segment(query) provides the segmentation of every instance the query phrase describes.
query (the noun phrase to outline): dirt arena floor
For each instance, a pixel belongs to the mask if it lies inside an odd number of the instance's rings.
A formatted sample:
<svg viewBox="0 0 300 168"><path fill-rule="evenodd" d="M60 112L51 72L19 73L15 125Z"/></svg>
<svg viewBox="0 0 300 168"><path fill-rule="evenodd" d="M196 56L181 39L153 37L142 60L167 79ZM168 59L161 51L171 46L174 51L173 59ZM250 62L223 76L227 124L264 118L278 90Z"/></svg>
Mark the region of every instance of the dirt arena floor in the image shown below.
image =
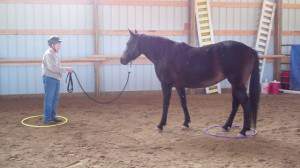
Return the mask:
<svg viewBox="0 0 300 168"><path fill-rule="evenodd" d="M42 98L1 98L0 103L0 168L135 168L169 167L176 168L250 168L293 168L300 167L300 95L262 96L258 122L258 133L256 137L242 140L226 140L205 135L202 130L210 125L223 123L229 114L231 106L231 94L213 95L188 95L188 101L192 121L191 128L186 130L182 129L183 115L177 96L173 93L169 114L168 123L163 133L159 133L156 128L161 116L161 95L157 93L137 93L133 94L126 94L114 104L108 105L97 105L83 97L77 96L70 97L66 96L62 97L59 109L59 114L67 117L70 121L65 125L49 128L31 128L23 126L20 122L22 118L33 115L42 114ZM235 122L241 124L242 114L239 109ZM105 96L102 100L112 96Z"/></svg>

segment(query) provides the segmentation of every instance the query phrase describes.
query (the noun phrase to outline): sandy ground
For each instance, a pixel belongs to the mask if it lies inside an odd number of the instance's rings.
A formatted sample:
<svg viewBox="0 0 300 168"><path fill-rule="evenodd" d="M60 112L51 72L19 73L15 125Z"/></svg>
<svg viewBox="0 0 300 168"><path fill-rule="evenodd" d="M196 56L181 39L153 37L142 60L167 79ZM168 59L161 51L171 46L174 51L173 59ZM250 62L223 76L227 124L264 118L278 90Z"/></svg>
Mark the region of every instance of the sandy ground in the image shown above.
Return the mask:
<svg viewBox="0 0 300 168"><path fill-rule="evenodd" d="M65 125L51 128L31 128L21 125L20 120L25 117L40 114L42 110L42 98L2 98L0 102L0 168L119 168L148 167L201 168L246 167L265 168L291 168L300 167L300 96L293 95L263 96L259 113L258 128L258 135L253 138L242 140L226 140L205 135L202 130L210 125L223 123L229 114L231 106L231 94L213 95L188 95L189 107L192 121L191 128L187 130L182 130L183 114L177 96L173 96L169 113L168 124L163 133L159 133L156 128L161 116L161 94L139 94L126 94L116 103L109 105L98 105L88 101L85 97L62 97L58 113L69 118L70 122ZM240 125L242 114L240 109L235 120Z"/></svg>

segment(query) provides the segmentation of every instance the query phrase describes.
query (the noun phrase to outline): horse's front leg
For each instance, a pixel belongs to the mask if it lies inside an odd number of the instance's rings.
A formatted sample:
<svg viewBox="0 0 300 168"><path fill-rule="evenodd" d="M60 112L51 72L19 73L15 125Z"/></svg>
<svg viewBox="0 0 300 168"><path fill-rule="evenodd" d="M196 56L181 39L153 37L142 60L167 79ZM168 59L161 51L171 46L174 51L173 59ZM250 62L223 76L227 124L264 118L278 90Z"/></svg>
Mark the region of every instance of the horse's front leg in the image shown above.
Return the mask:
<svg viewBox="0 0 300 168"><path fill-rule="evenodd" d="M190 117L187 106L186 95L185 88L176 88L178 95L180 98L181 104L184 114L185 119L183 125L188 128L189 126L190 121L191 123Z"/></svg>
<svg viewBox="0 0 300 168"><path fill-rule="evenodd" d="M163 98L163 111L161 120L158 126L157 125L158 129L163 130L163 126L165 126L167 121L168 110L171 96L171 93L172 85L163 83L160 85L162 86Z"/></svg>

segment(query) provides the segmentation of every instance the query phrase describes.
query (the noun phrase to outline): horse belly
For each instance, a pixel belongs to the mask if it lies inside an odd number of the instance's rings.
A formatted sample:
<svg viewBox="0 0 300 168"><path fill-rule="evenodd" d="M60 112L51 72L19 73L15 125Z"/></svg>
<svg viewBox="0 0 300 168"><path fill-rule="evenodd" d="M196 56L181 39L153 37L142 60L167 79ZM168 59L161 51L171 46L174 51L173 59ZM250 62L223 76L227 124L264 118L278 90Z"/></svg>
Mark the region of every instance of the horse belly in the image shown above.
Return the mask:
<svg viewBox="0 0 300 168"><path fill-rule="evenodd" d="M206 76L192 77L189 79L184 80L186 81L184 85L184 87L191 88L202 88L206 87L211 86L225 79L224 75L223 73L220 73L216 74L211 77Z"/></svg>

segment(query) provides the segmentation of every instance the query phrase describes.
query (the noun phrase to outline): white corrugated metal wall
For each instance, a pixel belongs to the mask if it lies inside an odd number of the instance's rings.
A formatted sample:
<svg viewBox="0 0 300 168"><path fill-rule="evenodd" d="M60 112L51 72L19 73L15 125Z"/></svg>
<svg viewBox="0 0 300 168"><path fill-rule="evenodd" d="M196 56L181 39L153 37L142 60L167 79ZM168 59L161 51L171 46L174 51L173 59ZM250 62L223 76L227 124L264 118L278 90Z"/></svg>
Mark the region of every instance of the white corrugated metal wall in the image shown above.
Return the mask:
<svg viewBox="0 0 300 168"><path fill-rule="evenodd" d="M282 21L283 19L282 27L282 31L284 32L291 31L295 31L300 32L300 24L299 20L300 14L300 8L296 8L298 7L295 5L294 6L294 8L283 8L282 15ZM284 33L282 37L282 44L300 44L300 33L294 34L289 34ZM300 4L300 0L283 0L283 3L290 4L293 6L293 4L296 4L299 6ZM283 53L290 53L290 47L283 47L282 50Z"/></svg>
<svg viewBox="0 0 300 168"><path fill-rule="evenodd" d="M100 30L113 30L117 31L120 30L135 29L140 31L155 30L160 30L164 31L168 30L173 31L180 31L184 30L184 26L188 21L188 10L187 6L183 7L165 6L128 5L120 5L114 4L112 5L105 5L99 6L99 14ZM155 74L153 65L133 65L132 75L127 90L160 90L160 84ZM122 65L103 65L103 70L101 75L102 79L101 88L102 91L117 91L121 90L125 82L128 68ZM108 35L100 36L100 50L101 54L105 55L120 56L126 47L126 43L129 37L127 33L123 35ZM187 42L187 35L183 35L181 36L165 36L176 41L182 41Z"/></svg>
<svg viewBox="0 0 300 168"><path fill-rule="evenodd" d="M24 31L37 29L42 30L80 30L82 33L71 33L61 36L64 42L61 53L62 59L71 58L80 58L93 55L94 49L93 33L83 33L92 31L93 25L93 6L89 3L75 3L80 1L74 1L75 4L62 2L57 4L38 3L38 1L31 3L30 1L26 3L19 2L9 3L0 0L0 30L8 30L7 33L0 34L0 58L13 59L25 59L40 58L45 49L47 48L46 41L48 37L47 32L34 35L25 33L21 34L9 33L9 30L16 30L20 29ZM99 18L99 29L111 31L124 31L128 28L147 31L151 30L172 31L183 31L188 20L188 5L179 6L173 5L168 6L164 5L144 5L140 3L133 4L115 3L111 3L105 4L105 1L98 6ZM13 94L27 94L42 93L43 90L40 76L40 65L0 65L0 95ZM212 11L213 27L215 31L222 30L239 30L256 31L260 13L260 7L249 8L225 7L217 7L212 5ZM157 90L161 88L154 72L153 65L133 65L133 73L127 90ZM101 69L101 91L119 91L124 84L128 67L116 64L104 64ZM100 54L113 57L118 56L123 52L128 36L126 33L108 34L100 34L99 41ZM79 64L73 66L78 73L85 87L89 91L94 91L94 72L92 64ZM300 31L299 22L296 21L296 17L300 12L300 8L283 8L283 31ZM232 40L242 41L250 46L254 46L255 38L255 34L234 35L218 33L215 33L215 41ZM282 37L283 44L289 43L299 43L299 36L286 35ZM178 35L168 36L170 39L187 42L188 34L180 34ZM249 3L262 2L262 0L233 0L229 1L215 0L211 0L212 3L217 2L245 2ZM272 65L267 65L266 78L272 79ZM283 3L292 3L300 4L299 0L284 0ZM269 53L273 53L273 43L271 42ZM224 82L222 86L228 86ZM62 85L62 91L64 91L64 85ZM75 91L79 91L77 87Z"/></svg>
<svg viewBox="0 0 300 168"><path fill-rule="evenodd" d="M16 29L27 30L54 30L58 29L69 30L91 30L93 26L92 19L93 21L92 5L86 4L58 4L56 5L40 3L31 3L27 4L19 3L1 3L0 6L0 25L0 29L14 30ZM114 5L99 5L100 30L127 30L127 28L142 30L183 30L184 23L188 20L187 7L148 6L140 5L133 6L112 4ZM40 77L40 65L0 65L1 78L0 85L0 95L13 94L28 94L43 93L42 85ZM42 54L47 48L46 41L49 35L0 35L0 57L8 59L25 59L40 58ZM93 35L61 35L63 42L63 48L61 52L62 59L87 57L93 54L94 48ZM160 86L155 74L152 65L133 65L133 72L127 90L159 90ZM119 91L124 84L127 72L127 67L120 65L103 65L101 70L101 91ZM104 35L100 37L100 51L101 55L116 56L120 55L124 49L125 44L128 38L127 35ZM73 65L81 78L87 91L94 91L94 73L92 65ZM169 36L174 40L187 42L187 35L182 36ZM63 92L65 87L63 82L61 91ZM79 91L77 87L74 91Z"/></svg>
<svg viewBox="0 0 300 168"><path fill-rule="evenodd" d="M28 59L41 58L42 55L47 48L47 40L50 35L46 35L48 30L63 29L69 30L72 29L92 29L92 5L74 4L56 4L58 5L39 3L21 3L0 3L0 29L5 30L45 30L45 33L35 35L23 33L21 35L10 33L0 35L0 58L9 59ZM42 93L43 89L41 75L41 70L40 65L32 64L34 65L0 65L0 95L15 94L33 94ZM63 42L63 47L61 53L62 59L71 58L81 58L93 54L93 35L71 35L61 35ZM87 91L94 91L94 85L93 66L86 64L81 64L79 65L73 65L74 69L78 72ZM65 88L63 82L62 88ZM77 87L75 91L79 91ZM60 89L63 91L66 89Z"/></svg>

